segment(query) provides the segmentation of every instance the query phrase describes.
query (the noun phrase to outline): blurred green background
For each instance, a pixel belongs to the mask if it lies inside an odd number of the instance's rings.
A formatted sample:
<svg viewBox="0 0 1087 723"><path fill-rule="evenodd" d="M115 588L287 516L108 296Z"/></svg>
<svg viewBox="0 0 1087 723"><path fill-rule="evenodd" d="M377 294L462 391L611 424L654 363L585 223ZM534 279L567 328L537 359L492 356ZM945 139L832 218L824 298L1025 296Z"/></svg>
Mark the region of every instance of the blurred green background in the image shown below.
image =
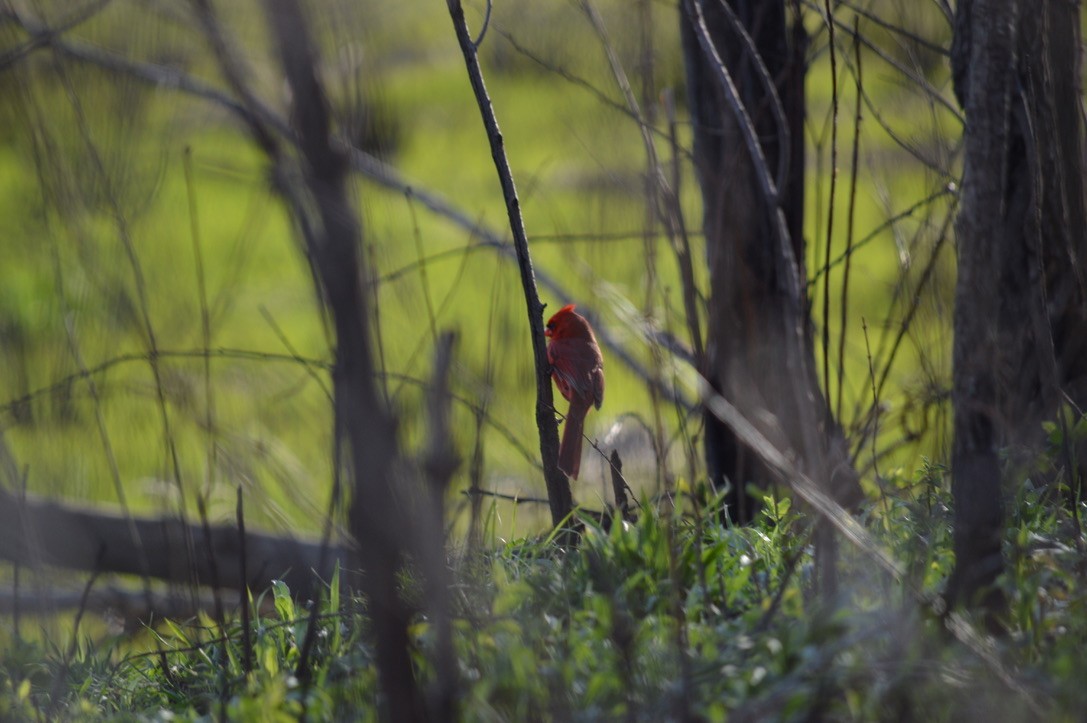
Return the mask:
<svg viewBox="0 0 1087 723"><path fill-rule="evenodd" d="M317 533L331 492L331 416L327 393L330 338L297 236L268 176L268 165L237 120L218 105L165 85L155 87L44 46L0 74L0 428L29 492L73 501L117 505L122 495L133 511L194 510L197 494L206 497L212 521L232 518L235 486L245 489L249 519L257 526ZM935 3L877 0L857 6L836 3L835 80L822 6L801 6L809 37L807 247L816 359L831 367L829 397L837 408L839 365L843 373L840 419L858 446L858 464L874 485L873 449L883 475L944 455L954 260L950 226L961 129L944 54L951 27ZM608 65L603 44L579 4L562 0L499 0L481 48L486 78L517 182L536 270L562 282L569 299L540 290L549 312L570 301L592 311L607 334L637 358L691 398L689 367L653 352L653 328L687 339L675 252L646 201L646 150ZM420 384L430 373L435 332L457 330L454 426L462 459L452 509L463 523L472 449L482 444L482 487L509 494L543 496L535 428L532 358L517 267L470 232L431 212L416 197L355 177L385 392L399 418L402 444L410 454L424 439ZM351 3L328 0L312 17L339 132L393 166L418 191L438 195L501 237L509 238L503 199L465 70L443 2ZM664 160L671 161L664 98L671 91L678 105L682 200L689 229L700 228L700 205L691 163L675 2L602 0L595 2ZM653 495L661 485L691 483L677 409L663 402L655 408L645 383L604 347L607 397L585 428L605 449L620 447L634 491ZM193 17L166 2L117 2L64 37L64 42L225 86ZM287 87L270 49L265 19L255 2L235 2L219 9L258 97L285 114ZM546 507L495 505L501 535L522 534L544 524ZM604 505L604 463L586 460L574 497L591 508ZM843 355L839 355L844 264L821 273L827 258L841 258L849 239L859 243L851 261ZM857 162L851 160L857 102L854 21L859 29L863 92ZM33 11L42 24L61 24L74 11L64 3L47 1ZM660 474L645 427L659 427L670 446ZM872 391L902 333L873 417ZM708 295L701 236L694 235L700 291ZM26 36L4 25L2 47L19 48ZM478 30L486 5L469 2L468 23ZM872 15L925 39L886 30ZM697 418L686 428L699 455ZM473 407L485 409L487 423L478 429ZM873 445L860 432L879 428Z"/></svg>

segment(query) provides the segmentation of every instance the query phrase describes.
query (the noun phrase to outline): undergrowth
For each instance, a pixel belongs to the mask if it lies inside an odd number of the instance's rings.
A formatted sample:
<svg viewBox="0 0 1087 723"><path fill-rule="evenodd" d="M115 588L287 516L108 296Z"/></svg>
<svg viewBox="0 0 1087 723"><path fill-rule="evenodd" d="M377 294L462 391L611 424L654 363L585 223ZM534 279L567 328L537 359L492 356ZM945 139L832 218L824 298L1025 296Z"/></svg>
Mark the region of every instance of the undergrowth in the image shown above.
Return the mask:
<svg viewBox="0 0 1087 723"><path fill-rule="evenodd" d="M744 529L722 523L717 516L643 505L635 522L587 526L578 548L561 550L549 539L492 540L485 552L450 554L457 581L451 589L460 692L459 711L463 720L815 720L1073 720L1087 703L1087 692L1077 679L1087 628L1083 540L1065 506L1027 479L1010 499L1006 541L1010 566L1000 582L1009 601L1007 635L983 638L969 622L942 618L938 593L952 566L949 500L943 468L931 464L912 478L885 479L897 494L878 496L867 515L869 529L904 567L900 581L883 574L863 550L843 548L839 599L827 606L815 592L809 518L784 499L769 499L758 522ZM208 616L183 623L161 620L136 637L76 638L76 642L17 640L2 653L1 720L92 719L265 720L379 719L383 708L363 601L344 593L337 574L316 603L295 601L282 583L250 600L254 616L247 637L237 617L219 625ZM431 664L435 632L421 603L412 632L417 672L424 684L436 679ZM298 667L310 624L318 626L308 675ZM401 579L408 600L422 587L409 569Z"/></svg>

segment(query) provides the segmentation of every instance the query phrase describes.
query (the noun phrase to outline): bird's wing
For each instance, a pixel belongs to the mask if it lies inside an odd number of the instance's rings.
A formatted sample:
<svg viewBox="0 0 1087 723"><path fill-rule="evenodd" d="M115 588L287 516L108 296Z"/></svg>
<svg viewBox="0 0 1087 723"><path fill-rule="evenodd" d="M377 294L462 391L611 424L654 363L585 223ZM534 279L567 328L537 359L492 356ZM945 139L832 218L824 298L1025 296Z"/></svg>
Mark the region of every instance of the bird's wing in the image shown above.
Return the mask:
<svg viewBox="0 0 1087 723"><path fill-rule="evenodd" d="M561 339L552 341L548 348L548 354L555 378L567 400L572 396L563 388L564 384L572 394L583 400L596 401L596 384L592 377L593 371L600 369L594 356L582 343L569 343Z"/></svg>

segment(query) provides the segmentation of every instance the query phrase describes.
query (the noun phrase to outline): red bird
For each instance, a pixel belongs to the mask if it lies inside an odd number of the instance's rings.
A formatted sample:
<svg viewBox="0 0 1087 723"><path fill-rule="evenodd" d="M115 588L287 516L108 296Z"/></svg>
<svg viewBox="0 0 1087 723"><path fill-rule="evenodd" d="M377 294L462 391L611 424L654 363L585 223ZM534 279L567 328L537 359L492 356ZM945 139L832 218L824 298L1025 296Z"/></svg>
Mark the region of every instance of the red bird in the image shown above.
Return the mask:
<svg viewBox="0 0 1087 723"><path fill-rule="evenodd" d="M563 397L570 402L559 451L558 467L572 479L577 479L580 467L584 419L591 405L600 408L604 393L603 359L592 329L587 320L575 312L573 304L569 304L554 314L546 324L545 334L550 340L547 348L548 360L552 367L552 376Z"/></svg>

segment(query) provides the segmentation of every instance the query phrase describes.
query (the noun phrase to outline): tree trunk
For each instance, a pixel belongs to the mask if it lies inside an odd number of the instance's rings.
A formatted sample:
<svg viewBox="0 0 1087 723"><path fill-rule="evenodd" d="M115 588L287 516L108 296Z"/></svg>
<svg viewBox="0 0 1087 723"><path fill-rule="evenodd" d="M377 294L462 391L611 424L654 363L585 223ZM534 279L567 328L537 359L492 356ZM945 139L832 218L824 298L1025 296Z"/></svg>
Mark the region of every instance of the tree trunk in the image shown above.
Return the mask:
<svg viewBox="0 0 1087 723"><path fill-rule="evenodd" d="M953 396L955 441L952 459L956 563L947 591L952 603L979 604L989 612L998 612L1002 599L992 586L1003 566L1001 554L1002 519L1000 450L1008 450L1011 463L1030 462L1042 441L1042 421L1054 417L1065 398L1082 407L1087 386L1087 301L1080 258L1084 259L1083 130L1078 79L1078 6L1057 0L961 0L957 10L952 60L955 90L967 118L962 202L957 222L958 274L956 293Z"/></svg>
<svg viewBox="0 0 1087 723"><path fill-rule="evenodd" d="M349 513L350 530L358 546L362 588L373 624L378 671L390 718L400 721L424 720L425 710L414 673L408 632L412 611L400 597L397 577L408 549L409 521L394 484L398 458L395 421L379 397L371 348L368 303L361 283L365 275L360 255L361 225L347 195L347 159L333 143L327 98L318 78L316 49L310 42L306 20L297 0L267 0L266 12L292 94L292 117L301 154L307 203L294 203L293 212L306 233L307 253L334 323L336 344L333 374L336 437L344 442L353 489Z"/></svg>
<svg viewBox="0 0 1087 723"><path fill-rule="evenodd" d="M733 403L776 447L799 454L814 479L828 481L837 500L849 506L861 499L856 476L848 472L831 481L828 469L850 470L815 376L805 300L800 280L804 278L803 211L803 29L794 27L792 43L788 41L785 0L757 3L729 0L728 9L715 1L701 6L707 32L737 90L759 140L767 174L788 167L785 175L776 174L780 197L771 200L760 190L758 162L745 144L743 130L715 77L714 60L700 47L696 1L688 0L681 9L681 28L689 104L694 132L694 155L703 201L703 221L711 283L704 374L716 391ZM726 488L730 517L738 523L751 521L758 503L748 492L749 483L765 489L772 476L716 416L705 414L705 452L710 480L717 489ZM773 112L774 95L780 98L786 119L781 125ZM744 27L759 57L753 57L736 25ZM773 84L772 90L759 76L759 58ZM828 451L837 463L826 463Z"/></svg>

